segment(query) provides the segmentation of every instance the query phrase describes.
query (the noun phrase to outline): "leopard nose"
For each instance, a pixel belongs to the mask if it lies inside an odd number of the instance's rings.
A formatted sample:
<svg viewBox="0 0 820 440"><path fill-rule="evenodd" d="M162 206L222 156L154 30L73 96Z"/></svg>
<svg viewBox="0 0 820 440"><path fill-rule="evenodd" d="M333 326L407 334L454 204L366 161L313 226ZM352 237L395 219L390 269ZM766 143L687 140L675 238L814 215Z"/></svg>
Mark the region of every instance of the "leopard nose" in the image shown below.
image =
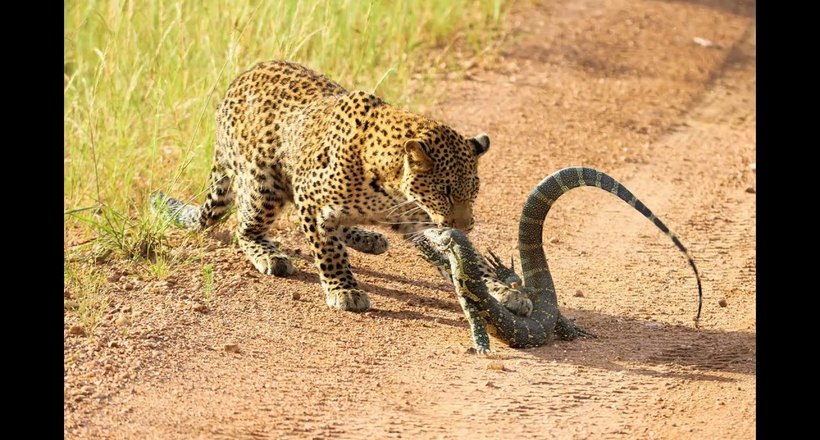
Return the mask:
<svg viewBox="0 0 820 440"><path fill-rule="evenodd" d="M452 227L459 229L465 232L469 232L472 230L474 223L474 219L471 218L467 219L455 219L450 222Z"/></svg>
<svg viewBox="0 0 820 440"><path fill-rule="evenodd" d="M452 227L459 229L465 232L469 232L472 228L474 222L472 212L472 208L468 202L463 202L455 205L454 206L447 219L451 226Z"/></svg>

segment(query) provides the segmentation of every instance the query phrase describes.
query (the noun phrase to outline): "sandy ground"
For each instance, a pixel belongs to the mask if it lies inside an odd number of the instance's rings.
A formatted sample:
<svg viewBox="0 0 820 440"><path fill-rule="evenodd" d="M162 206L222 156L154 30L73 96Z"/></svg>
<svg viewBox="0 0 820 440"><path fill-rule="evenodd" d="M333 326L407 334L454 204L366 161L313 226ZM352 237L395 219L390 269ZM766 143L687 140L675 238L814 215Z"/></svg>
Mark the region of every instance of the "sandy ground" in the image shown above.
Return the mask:
<svg viewBox="0 0 820 440"><path fill-rule="evenodd" d="M476 209L478 225L470 236L479 249L491 247L506 258L515 253L517 219L526 194L547 174L567 165L597 166L623 182L681 237L697 260L705 282L702 328L693 328L697 287L689 266L669 240L629 206L598 189L576 189L553 208L545 228L545 245L563 312L600 337L517 351L494 339L491 359L466 353L472 342L451 287L394 234L384 256L352 255L354 270L370 294L374 310L360 315L327 309L303 239L288 220L280 222L277 233L284 247L294 252L297 273L285 280L256 273L221 227L178 250L201 258L159 281L122 262L103 265L111 304L93 337L70 334L77 314L65 311L65 433L67 438L438 438L693 438L750 439L756 436L755 185L755 3L744 1L591 1L520 2L508 19L509 36L495 62L469 66L464 73L437 81L439 102L424 111L467 133L489 132L493 145L481 165L482 187ZM202 265L214 266L215 284L212 295L204 295ZM694 37L709 39L713 46L696 44Z"/></svg>

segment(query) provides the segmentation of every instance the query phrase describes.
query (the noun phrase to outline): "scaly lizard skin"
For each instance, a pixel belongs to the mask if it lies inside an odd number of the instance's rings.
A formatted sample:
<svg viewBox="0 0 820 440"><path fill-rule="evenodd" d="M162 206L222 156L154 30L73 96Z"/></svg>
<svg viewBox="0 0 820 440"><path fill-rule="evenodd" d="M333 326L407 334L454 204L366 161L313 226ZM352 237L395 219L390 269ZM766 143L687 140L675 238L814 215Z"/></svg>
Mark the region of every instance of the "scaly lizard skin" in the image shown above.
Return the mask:
<svg viewBox="0 0 820 440"><path fill-rule="evenodd" d="M533 309L529 317L523 317L513 314L491 295L487 285L495 281L486 280L483 259L475 250L463 232L457 229L445 228L432 228L424 231L424 235L432 250L442 253L447 260L459 301L470 325L475 348L478 353L486 353L490 350L488 332L507 342L511 347L518 348L534 347L549 344L553 339L553 332L559 316L556 302L550 302L549 295L539 294L529 296L533 303Z"/></svg>
<svg viewBox="0 0 820 440"><path fill-rule="evenodd" d="M506 268L491 251L490 268L462 232L452 229L427 229L424 234L427 244L422 240L416 243L424 257L444 272L450 273L471 328L477 352L489 352L487 329L515 348L548 345L555 336L568 340L581 336L593 336L561 315L557 307L557 297L542 246L543 225L550 208L560 196L572 189L582 186L595 186L611 193L632 206L671 238L673 242L685 255L696 276L698 288L698 309L695 321L697 326L702 306L702 289L699 273L692 257L676 236L641 202L627 189L613 178L598 170L584 167L571 167L555 172L540 182L526 200L519 223L519 246L524 284L523 289L532 301L533 309L529 317L514 316L491 295L489 289L513 289L521 281L511 268ZM486 326L475 321L486 320Z"/></svg>

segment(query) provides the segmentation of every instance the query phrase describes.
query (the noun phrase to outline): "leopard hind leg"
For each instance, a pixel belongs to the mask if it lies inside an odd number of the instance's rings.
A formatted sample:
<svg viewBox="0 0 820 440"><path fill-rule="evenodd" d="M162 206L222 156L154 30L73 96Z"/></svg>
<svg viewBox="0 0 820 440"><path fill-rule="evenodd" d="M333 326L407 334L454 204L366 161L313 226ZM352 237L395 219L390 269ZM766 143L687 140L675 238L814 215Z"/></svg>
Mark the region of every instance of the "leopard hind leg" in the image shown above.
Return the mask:
<svg viewBox="0 0 820 440"><path fill-rule="evenodd" d="M271 226L288 201L288 197L284 190L285 186L280 173L272 173L266 176L255 176L251 173L246 172L238 176L237 187L237 211L239 218L237 237L240 249L244 252L256 269L263 274L273 275L282 277L290 275L294 272L294 268L288 257L280 251L269 236Z"/></svg>

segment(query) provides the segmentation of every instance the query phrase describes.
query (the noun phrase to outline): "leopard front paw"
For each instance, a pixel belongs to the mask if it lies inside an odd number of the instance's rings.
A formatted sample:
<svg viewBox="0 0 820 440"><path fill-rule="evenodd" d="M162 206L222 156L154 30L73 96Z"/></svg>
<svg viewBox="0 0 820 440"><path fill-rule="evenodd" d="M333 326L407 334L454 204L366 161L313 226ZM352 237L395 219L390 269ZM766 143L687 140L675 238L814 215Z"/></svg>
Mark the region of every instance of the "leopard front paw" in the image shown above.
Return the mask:
<svg viewBox="0 0 820 440"><path fill-rule="evenodd" d="M341 310L358 312L368 310L370 307L370 302L366 293L359 289L336 289L326 293L326 302L329 307Z"/></svg>
<svg viewBox="0 0 820 440"><path fill-rule="evenodd" d="M251 261L256 269L261 273L268 275L274 275L280 277L285 277L294 273L294 267L288 258L283 255L275 255L267 253L250 257Z"/></svg>
<svg viewBox="0 0 820 440"><path fill-rule="evenodd" d="M388 240L382 234L373 234L373 235L351 245L349 246L360 252L368 254L377 255L381 254L387 251L389 244Z"/></svg>
<svg viewBox="0 0 820 440"><path fill-rule="evenodd" d="M386 252L389 246L389 242L385 236L377 232L367 231L355 228L351 228L345 235L345 244L349 247L363 253L375 255L378 255Z"/></svg>

